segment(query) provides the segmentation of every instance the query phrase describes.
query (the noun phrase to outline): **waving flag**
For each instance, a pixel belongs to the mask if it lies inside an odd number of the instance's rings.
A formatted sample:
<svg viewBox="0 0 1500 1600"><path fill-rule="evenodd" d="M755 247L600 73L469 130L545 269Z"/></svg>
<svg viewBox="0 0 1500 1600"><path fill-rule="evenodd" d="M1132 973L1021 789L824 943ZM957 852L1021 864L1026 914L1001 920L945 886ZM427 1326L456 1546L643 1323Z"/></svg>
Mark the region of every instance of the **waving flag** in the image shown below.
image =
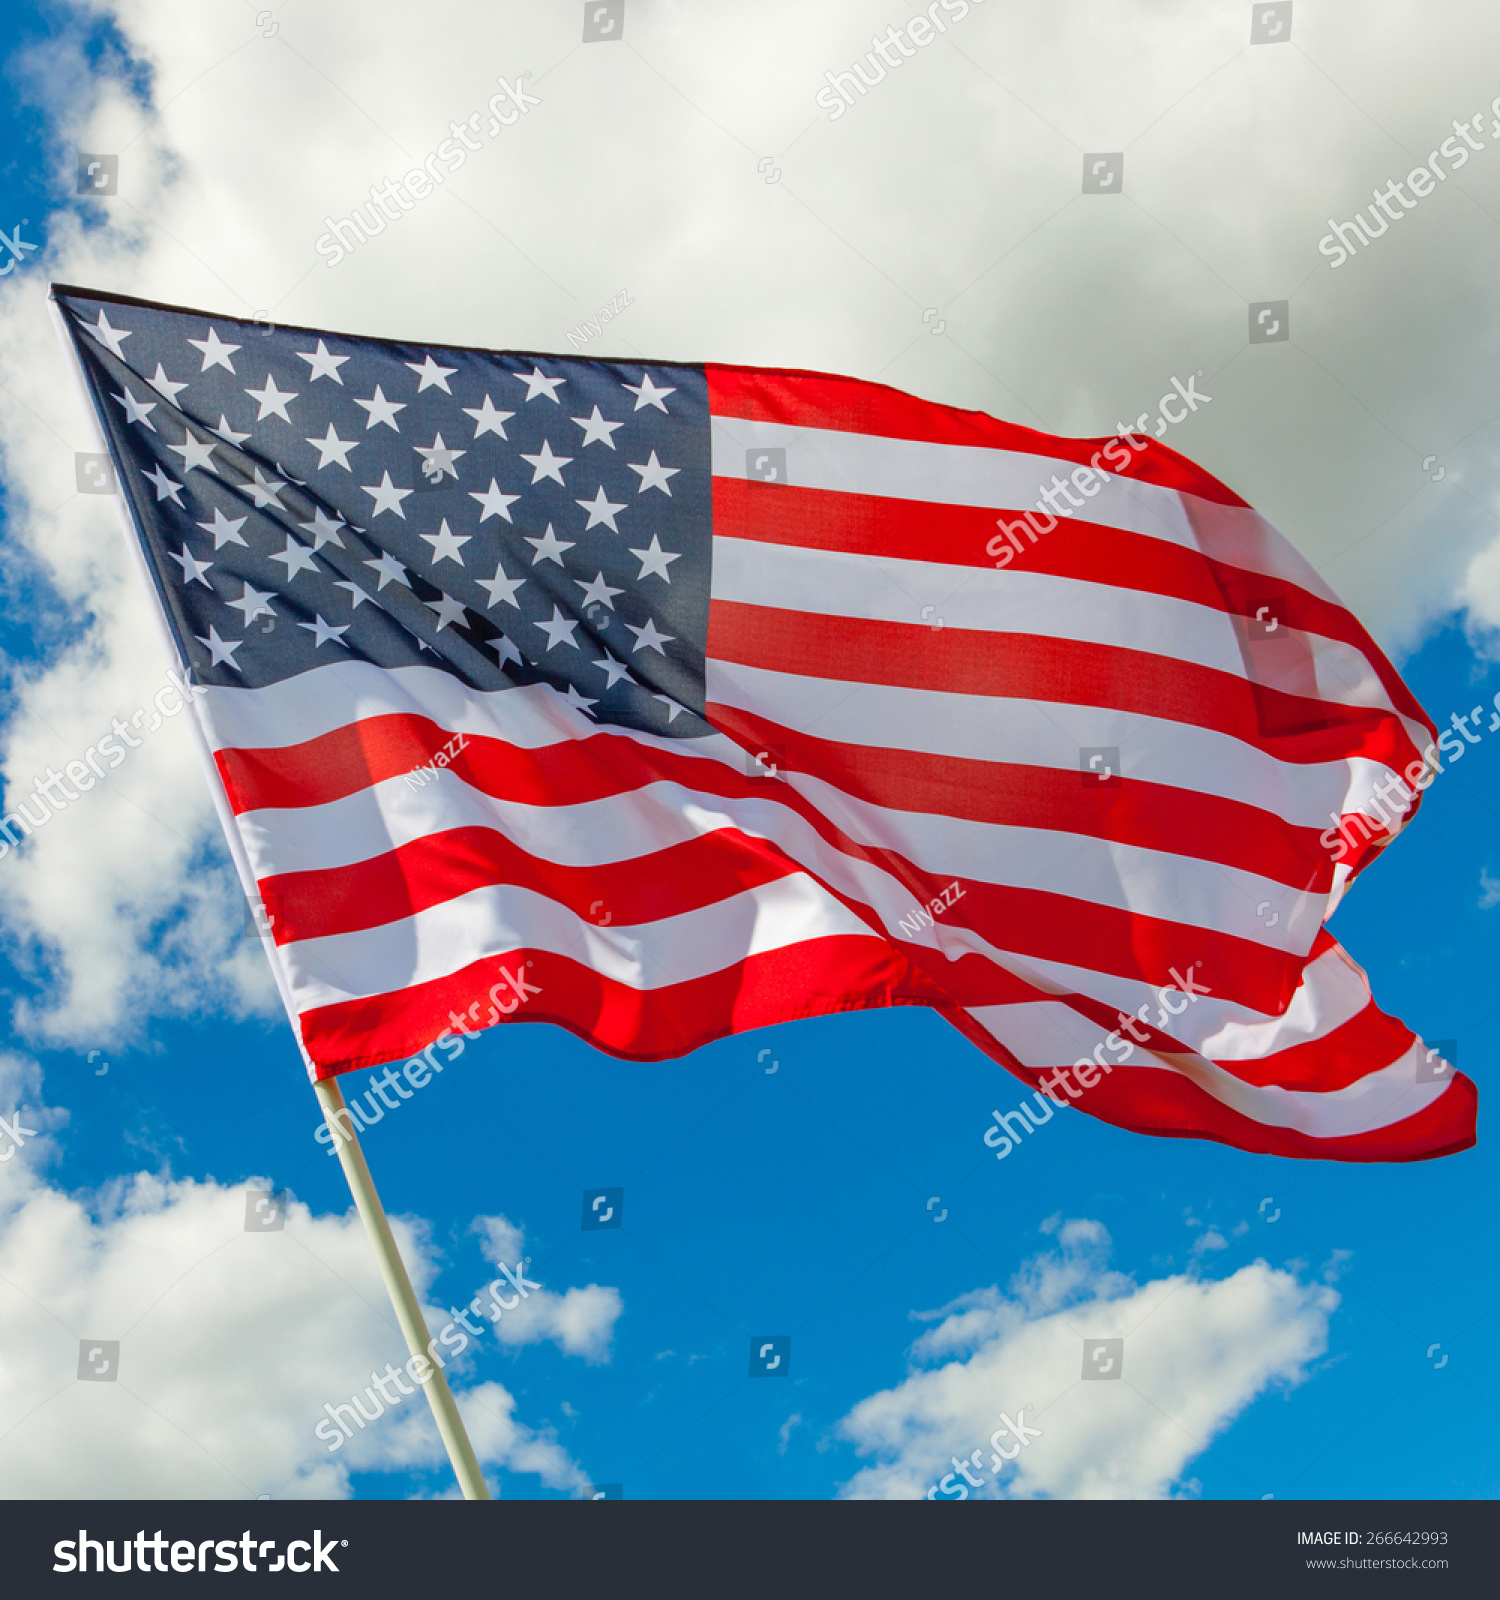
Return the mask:
<svg viewBox="0 0 1500 1600"><path fill-rule="evenodd" d="M1410 817L1431 771L1433 726L1371 640L1293 550L1229 489L1159 443L1058 439L853 380L805 373L420 346L280 327L60 287L55 291L214 764L232 851L268 919L277 978L311 1071L319 1077L399 1059L500 1019L554 1021L616 1056L655 1060L767 1023L868 1007L926 1004L1040 1094L1126 1128L1302 1157L1404 1161L1462 1149L1474 1141L1475 1088L1373 1001L1364 975L1322 926L1346 884ZM1063 520L1022 515L1052 483L1081 509Z"/></svg>

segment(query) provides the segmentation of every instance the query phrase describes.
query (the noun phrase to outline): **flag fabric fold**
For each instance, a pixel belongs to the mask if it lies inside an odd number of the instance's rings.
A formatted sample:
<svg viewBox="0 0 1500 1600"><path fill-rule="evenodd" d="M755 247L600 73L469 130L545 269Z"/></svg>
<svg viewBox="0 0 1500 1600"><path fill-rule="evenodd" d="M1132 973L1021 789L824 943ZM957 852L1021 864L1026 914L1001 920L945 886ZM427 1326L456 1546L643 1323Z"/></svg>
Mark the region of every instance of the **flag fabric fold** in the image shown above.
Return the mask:
<svg viewBox="0 0 1500 1600"><path fill-rule="evenodd" d="M1463 1149L1474 1141L1475 1086L1375 1003L1365 976L1323 926L1341 894L1415 812L1433 770L1434 726L1373 642L1293 548L1223 484L1153 439L1059 439L854 380L809 373L484 351L278 327L61 286L54 290L163 617L190 681L236 853L264 910L273 965L310 1070L319 1077L413 1056L500 1021L550 1020L619 1057L655 1060L767 1024L873 1006L928 1005L1039 1094L1126 1128L1300 1157L1408 1161Z"/></svg>

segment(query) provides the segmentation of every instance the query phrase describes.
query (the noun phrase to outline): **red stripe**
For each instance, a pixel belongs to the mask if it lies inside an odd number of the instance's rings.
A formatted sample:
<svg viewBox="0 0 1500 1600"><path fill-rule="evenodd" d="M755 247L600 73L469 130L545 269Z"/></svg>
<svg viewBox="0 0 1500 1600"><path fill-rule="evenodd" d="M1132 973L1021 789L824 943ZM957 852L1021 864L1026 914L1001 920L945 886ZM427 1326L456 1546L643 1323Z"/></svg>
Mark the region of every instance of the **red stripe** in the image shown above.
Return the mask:
<svg viewBox="0 0 1500 1600"><path fill-rule="evenodd" d="M1246 1151L1294 1158L1368 1162L1401 1162L1436 1158L1472 1147L1476 1141L1477 1090L1469 1078L1457 1073L1448 1089L1436 1100L1406 1119L1364 1133L1323 1138L1258 1122L1222 1104L1185 1077L1162 1069L1119 1069L1085 1092L1074 1108L1115 1126L1155 1136L1208 1139ZM1012 1066L1012 1071L1034 1086L1041 1073Z"/></svg>
<svg viewBox="0 0 1500 1600"><path fill-rule="evenodd" d="M627 1059L652 1060L678 1056L724 1035L806 1017L903 1004L932 1004L988 1054L1034 1087L1043 1072L1022 1068L969 1018L946 1004L879 941L838 935L749 958L718 973L661 990L638 992L551 952L532 952L524 981L540 990L506 1020L555 1022L597 1047ZM1184 1077L1157 1070L1119 1070L1089 1090L1078 1106L1101 1120L1145 1134L1207 1138L1250 1151L1288 1156L1361 1161L1423 1159L1472 1146L1477 1098L1471 1081L1459 1074L1441 1098L1410 1118L1370 1133L1324 1139L1262 1125L1222 1105ZM500 972L520 973L529 953L521 949L474 963L459 973L397 993L315 1009L300 1018L305 1042L320 1078L416 1054L437 1038L445 1041L427 1056L435 1067L452 1058L455 1013L482 1027L493 1013L492 995L507 1003L513 991Z"/></svg>
<svg viewBox="0 0 1500 1600"><path fill-rule="evenodd" d="M1233 867L1301 889L1325 893L1333 886L1333 862L1314 828L1298 828L1273 814L1235 800L1134 778L1104 785L1080 772L853 744L818 738L734 707L710 701L706 718L748 750L774 748L785 772L814 774L851 796L889 809L960 818L991 825L1060 831Z"/></svg>
<svg viewBox="0 0 1500 1600"><path fill-rule="evenodd" d="M260 890L279 944L348 933L397 921L482 887L500 885L522 888L544 895L589 921L600 907L615 925L632 926L685 913L803 870L771 845L732 829L721 829L635 858L584 867L565 866L533 855L495 829L467 825L431 834L369 859L345 866L281 874L260 880Z"/></svg>
<svg viewBox="0 0 1500 1600"><path fill-rule="evenodd" d="M881 939L838 934L751 956L712 974L655 990L637 991L563 955L523 949L487 957L443 978L387 994L315 1008L300 1015L303 1040L320 1078L416 1054L451 1028L451 1014L467 1012L473 1024L484 1025L494 1004L488 996L506 968L515 973L527 961L526 982L541 989L506 1020L555 1022L597 1048L630 1060L657 1060L678 1057L726 1035L783 1022L843 1012L907 1004L941 1004L941 997ZM500 988L501 1002L513 991Z"/></svg>
<svg viewBox="0 0 1500 1600"><path fill-rule="evenodd" d="M998 420L986 414L924 401L887 386L841 376L790 369L770 369L706 364L710 412L715 416L920 441L1026 453L1086 465L1112 441L1108 439L1064 439ZM1105 470L1226 505L1243 506L1245 502L1196 464L1152 439L1138 453L1119 443L1115 454L1130 458L1121 464L1106 456Z"/></svg>
<svg viewBox="0 0 1500 1600"><path fill-rule="evenodd" d="M1006 570L1048 575L1175 598L1252 620L1268 599L1278 602L1278 616L1289 628L1340 641L1365 656L1397 711L1435 732L1435 726L1375 642L1345 608L1284 580L1240 568L1163 539L1073 518L1034 544L1022 533L1023 550ZM995 565L985 548L998 535L994 511L787 486L770 493L740 477L713 479L715 535L865 556L984 568ZM1001 519L1014 519L1020 512L1002 512Z"/></svg>
<svg viewBox="0 0 1500 1600"><path fill-rule="evenodd" d="M1388 711L1344 706L1279 691L1226 672L1143 651L1029 634L1002 633L819 615L788 609L712 600L707 649L710 658L788 674L996 698L1017 698L1107 708L1219 731L1287 762L1318 763L1361 755L1398 769L1418 757L1401 722Z"/></svg>
<svg viewBox="0 0 1500 1600"><path fill-rule="evenodd" d="M1247 1083L1296 1090L1330 1091L1341 1089L1367 1075L1377 1064L1394 1062L1409 1050L1416 1037L1410 1028L1381 1011L1372 999L1358 1014L1320 1038L1309 1040L1258 1058L1222 1062L1222 1067Z"/></svg>
<svg viewBox="0 0 1500 1600"><path fill-rule="evenodd" d="M262 809L323 805L409 772L451 742L451 731L424 717L404 712L362 718L296 745L264 748L222 748L215 756L235 814ZM650 749L627 737L602 732L530 750L488 736L470 735L449 767L469 785L496 798L536 805L568 805L603 798L667 776L691 784L704 769L735 779L721 764ZM751 785L742 778L731 792L748 792Z"/></svg>

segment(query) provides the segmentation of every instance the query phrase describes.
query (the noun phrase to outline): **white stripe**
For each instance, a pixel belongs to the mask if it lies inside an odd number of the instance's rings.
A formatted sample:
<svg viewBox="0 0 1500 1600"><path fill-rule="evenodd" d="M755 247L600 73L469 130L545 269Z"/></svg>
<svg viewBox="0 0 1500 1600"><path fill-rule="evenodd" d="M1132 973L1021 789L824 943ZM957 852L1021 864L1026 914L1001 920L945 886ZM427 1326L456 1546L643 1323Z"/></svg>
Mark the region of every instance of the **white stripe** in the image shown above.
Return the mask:
<svg viewBox="0 0 1500 1600"><path fill-rule="evenodd" d="M942 628L1029 635L1145 652L1221 672L1289 694L1398 714L1363 654L1346 643L1281 625L1265 642L1247 642L1243 623L1222 609L1144 590L1016 569L1000 571L722 537L714 542L711 596L716 600L844 618L906 624L913 630L906 648L915 655L954 649Z"/></svg>
<svg viewBox="0 0 1500 1600"><path fill-rule="evenodd" d="M210 686L199 702L215 748L284 748L297 745L367 717L396 714L425 716L446 730L500 738L521 748L538 748L599 733L601 726L570 706L561 693L544 684L491 691L474 690L446 670L420 665L388 669L361 660L326 664L259 689ZM696 738L672 739L613 725L608 733L685 755L744 761L731 741L717 734Z"/></svg>
<svg viewBox="0 0 1500 1600"><path fill-rule="evenodd" d="M1365 758L1306 764L1284 762L1256 746L1208 728L1121 711L1020 698L993 698L817 678L710 659L707 664L708 701L741 709L789 729L848 744L1079 772L1081 749L1118 747L1124 776L1250 804L1299 827L1329 828L1330 814L1362 807L1392 769Z"/></svg>
<svg viewBox="0 0 1500 1600"><path fill-rule="evenodd" d="M1228 1004L1213 996L1194 995L1186 1010L1175 1017L1165 1013L1155 992L1133 981L1073 968L1081 986L1068 992L1085 994L1142 1025L1152 1025L1219 1064L1254 1061L1325 1038L1357 1017L1371 1001L1368 983L1337 946L1308 964L1285 1013L1278 1017L1262 1017L1246 1007ZM1039 1070L1090 1056L1095 1048L1105 1044L1108 1034L1120 1028L1100 1026L1060 999L1010 1004L993 1010L1004 1012L1004 1042L1022 1064ZM1009 957L1005 963L1014 970L1022 964ZM1202 971L1190 975L1195 983L1202 983Z"/></svg>
<svg viewBox="0 0 1500 1600"><path fill-rule="evenodd" d="M301 1010L384 993L439 979L487 957L523 948L563 955L641 992L709 975L748 957L812 939L847 933L879 938L805 874L797 874L699 908L636 927L592 924L543 894L511 886L487 886L399 921L365 930L294 942L280 947Z"/></svg>
<svg viewBox="0 0 1500 1600"><path fill-rule="evenodd" d="M793 486L938 504L986 507L1018 513L1036 504L1040 488L1075 471L1076 462L993 447L952 445L717 416L712 419L713 474L745 480L749 449L785 448L788 482ZM1332 591L1272 527L1251 508L1228 506L1116 474L1076 515L1087 520L1154 537L1293 584L1336 604ZM993 562L976 540L975 564ZM1048 537L1066 537L1066 519Z"/></svg>
<svg viewBox="0 0 1500 1600"><path fill-rule="evenodd" d="M1313 1137L1332 1138L1369 1132L1411 1117L1427 1107L1451 1086L1451 1080L1425 1084L1416 1080L1417 1067L1425 1058L1425 1048L1418 1041L1397 1060L1338 1090L1310 1091L1249 1084L1213 1063L1190 1055L1156 1056L1139 1047L1123 1066L1104 1051L1113 1072L1167 1071L1186 1077L1220 1103L1262 1125L1293 1130ZM969 1007L969 1015L996 1038L1009 1045L1012 1037L1026 1037L1034 1053L1049 1028L1061 1045L1072 1031L1061 1019L1049 1024L1017 1012L1036 1013L1042 1008L1031 1004ZM1023 1064L1041 1067L1061 1064L1054 1060L1028 1062L1021 1050L1013 1050ZM1088 1090L1082 1090L1078 1103L1086 1106Z"/></svg>

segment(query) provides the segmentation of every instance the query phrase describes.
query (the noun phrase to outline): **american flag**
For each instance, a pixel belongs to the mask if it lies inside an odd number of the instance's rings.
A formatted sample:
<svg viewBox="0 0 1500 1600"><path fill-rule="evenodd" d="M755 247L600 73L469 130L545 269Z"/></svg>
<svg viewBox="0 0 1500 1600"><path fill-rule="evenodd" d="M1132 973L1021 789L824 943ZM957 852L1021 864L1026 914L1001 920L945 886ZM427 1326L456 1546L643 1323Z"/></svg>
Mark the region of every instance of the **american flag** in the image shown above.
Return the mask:
<svg viewBox="0 0 1500 1600"><path fill-rule="evenodd" d="M1431 747L1434 727L1368 636L1292 548L1230 490L1160 443L1117 445L1052 437L863 382L811 373L421 346L248 321L60 286L53 290L123 491L151 587L191 682L236 861L266 910L277 978L310 1069L318 1078L397 1060L496 1019L493 986L523 974L508 1020L550 1020L617 1056L657 1060L765 1024L861 1008L926 1004L1029 1086L1121 1127L1303 1158L1416 1160L1473 1144L1475 1087L1372 1000L1366 977L1323 927L1348 880L1393 834L1373 821L1330 844ZM1057 474L1086 489L1085 510L1042 539L997 537Z"/></svg>

